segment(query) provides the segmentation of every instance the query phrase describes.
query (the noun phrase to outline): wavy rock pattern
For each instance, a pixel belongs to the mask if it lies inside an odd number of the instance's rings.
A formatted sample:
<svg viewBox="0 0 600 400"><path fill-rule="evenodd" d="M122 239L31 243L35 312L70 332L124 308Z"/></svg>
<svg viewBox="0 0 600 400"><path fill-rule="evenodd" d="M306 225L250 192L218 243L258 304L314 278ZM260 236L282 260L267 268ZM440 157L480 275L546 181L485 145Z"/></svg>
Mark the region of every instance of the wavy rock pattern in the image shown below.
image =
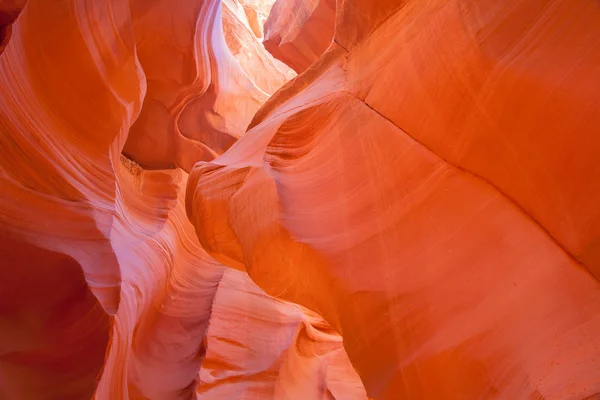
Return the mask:
<svg viewBox="0 0 600 400"><path fill-rule="evenodd" d="M341 345L341 336L327 331L327 323L304 314L297 306L279 301L261 292L248 278L228 271L203 250L185 213L184 201L187 173L169 166L189 166L197 159L210 159L222 152L242 134L256 110L292 73L270 57L259 43L237 1L223 3L227 11L221 14L221 1L154 2L103 0L30 0L13 26L5 51L0 56L0 244L4 260L0 269L0 397L4 399L137 399L242 398L253 395L255 384L276 398L305 398L306 388L290 382L290 369L306 359L303 375L312 379L315 396L330 393L363 400L365 392ZM236 342L254 360L235 359L236 365L225 362L237 350L219 345ZM257 370L270 376L262 385L256 379ZM247 322L231 326L230 315ZM260 343L249 332L265 335ZM224 377L235 373L234 385ZM205 356L207 367L199 374ZM228 28L224 36L221 19Z"/></svg>
<svg viewBox="0 0 600 400"><path fill-rule="evenodd" d="M264 46L274 57L282 61L299 73L304 71L315 62L327 50L333 39L336 15L336 0L277 0L265 24Z"/></svg>
<svg viewBox="0 0 600 400"><path fill-rule="evenodd" d="M0 160L0 230L4 252L1 290L3 313L0 397L10 399L58 399L91 397L95 389L95 379L101 369L109 335L110 315L116 312L119 305L122 270L111 243L111 231L115 216L116 179L113 171L119 160L120 148L133 121L139 113L145 88L142 71L135 56L129 8L120 1L54 2L30 1L13 27L10 40L0 59L0 146L2 153ZM109 18L114 24L97 24Z"/></svg>
<svg viewBox="0 0 600 400"><path fill-rule="evenodd" d="M596 2L581 0L461 1L309 0L155 0L0 0L0 399L17 399L339 399L594 399L600 397L600 214L599 119L596 105L600 103L600 8ZM265 46L300 75L273 58L259 42L264 39Z"/></svg>
<svg viewBox="0 0 600 400"><path fill-rule="evenodd" d="M215 1L193 0L176 3L166 0L150 2L138 0L132 2L133 26L137 45L136 51L147 78L148 88L141 115L132 127L124 149L125 154L143 167L155 169L181 167L188 170L197 160L211 160L224 151L243 133L255 112L268 97L285 82L286 69L269 57L252 32L240 4L235 1ZM224 38L221 9L225 8L226 34Z"/></svg>
<svg viewBox="0 0 600 400"><path fill-rule="evenodd" d="M318 62L277 93L258 111L245 136L215 161L196 164L188 180L187 211L204 248L220 262L246 272L267 293L305 306L319 313L343 336L345 348L370 397L381 399L515 399L519 398L578 399L600 397L600 290L597 253L600 182L597 105L599 101L600 9L596 2L583 1L391 1L348 0L338 3L335 42Z"/></svg>
<svg viewBox="0 0 600 400"><path fill-rule="evenodd" d="M3 52L11 37L12 33L12 25L18 17L25 6L28 0L3 0L0 4L0 54Z"/></svg>
<svg viewBox="0 0 600 400"><path fill-rule="evenodd" d="M366 400L366 394L357 374L353 369L343 349L341 337L330 328L328 324L315 314L296 305L275 300L256 287L245 273L228 269L219 285L212 309L213 315L208 333L208 352L200 373L201 383L198 388L199 399L307 399L333 399Z"/></svg>

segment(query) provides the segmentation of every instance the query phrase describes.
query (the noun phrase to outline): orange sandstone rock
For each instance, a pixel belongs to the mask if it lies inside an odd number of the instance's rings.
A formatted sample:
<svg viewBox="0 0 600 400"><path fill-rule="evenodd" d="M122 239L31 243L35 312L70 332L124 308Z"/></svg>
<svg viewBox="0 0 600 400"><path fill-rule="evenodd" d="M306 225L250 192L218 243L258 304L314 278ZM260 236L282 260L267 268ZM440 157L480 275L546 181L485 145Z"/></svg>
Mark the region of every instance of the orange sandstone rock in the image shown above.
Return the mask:
<svg viewBox="0 0 600 400"><path fill-rule="evenodd" d="M116 312L120 301L121 269L111 243L111 228L115 215L115 180L113 169L130 126L139 113L145 85L139 65L133 56L134 45L128 6L118 1L90 2L46 1L30 1L12 27L12 36L0 58L0 238L2 245L0 290L2 307L2 350L0 354L0 397L10 399L36 398L55 399L91 397L95 389L95 381L101 370L109 333L110 316ZM111 26L102 22L107 18L115 23Z"/></svg>
<svg viewBox="0 0 600 400"><path fill-rule="evenodd" d="M211 322L208 333L208 352L200 374L201 382L197 390L199 399L230 399L234 398L265 399L332 399L366 400L366 394L358 376L352 367L342 347L342 338L321 319L309 311L293 304L275 300L256 287L245 273L228 268L220 282L213 305Z"/></svg>
<svg viewBox="0 0 600 400"><path fill-rule="evenodd" d="M600 289L595 251L599 197L598 133L600 8L592 1L463 2L459 1L404 2L347 0L338 4L335 42L313 67L271 98L256 115L247 134L214 162L196 164L188 181L187 209L204 249L223 263L244 271L267 293L303 305L321 314L344 338L344 346L370 397L381 399L587 398L600 393Z"/></svg>
<svg viewBox="0 0 600 400"><path fill-rule="evenodd" d="M277 0L265 24L264 46L274 57L282 61L299 73L304 71L318 59L330 45L333 38L336 16L335 12L336 8L335 0Z"/></svg>
<svg viewBox="0 0 600 400"><path fill-rule="evenodd" d="M12 23L16 20L28 1L26 0L4 0L0 2L0 54L4 51L9 41L12 34Z"/></svg>
<svg viewBox="0 0 600 400"><path fill-rule="evenodd" d="M221 28L221 2L186 2L170 8L161 3L67 0L55 2L31 0L15 23L5 51L0 57L0 248L3 256L0 265L0 397L8 399L128 399L189 399L206 392L209 398L240 398L254 379L253 365L266 365L270 378L261 383L274 396L336 396L364 399L364 389L344 352L339 335L327 331L327 324L296 306L278 301L261 292L245 275L229 273L203 250L185 213L184 200L187 172L159 168L196 160L196 143L218 155L236 139L216 132L216 113L226 129L241 135L256 109L291 73L260 48L246 20L239 19L239 3L228 2L224 25L229 26L227 40ZM139 135L140 142L171 140L155 127L176 122L179 135L190 134L193 146L175 148L133 147L135 155L148 160L150 171L121 154L129 135ZM235 340L252 350L250 364L228 365L223 362L236 354L235 350L218 346ZM154 107L158 101L174 107L168 96L177 96L181 113L160 114ZM202 380L207 373L223 377L235 372L239 376L237 385ZM302 365L302 375L311 381L309 389L296 383L296 365ZM231 315L247 322L233 330L227 322ZM266 340L257 344L247 332L261 333ZM163 26L163 14L171 17L175 25ZM192 80L184 68L199 66ZM196 26L199 30L191 36L185 28ZM206 370L200 374L201 364L208 355ZM226 395L213 392L226 386ZM261 300L249 304L254 295ZM197 51L207 51L195 59Z"/></svg>
<svg viewBox="0 0 600 400"><path fill-rule="evenodd" d="M212 159L226 150L245 130L255 112L268 96L285 82L285 70L263 49L248 24L245 14L236 13L237 1L191 0L176 3L166 0L151 2L136 0L131 3L137 54L146 76L148 89L140 116L133 126L123 152L142 167L156 169L178 167L189 169L196 161ZM225 31L227 35L223 35L222 9L225 9Z"/></svg>
<svg viewBox="0 0 600 400"><path fill-rule="evenodd" d="M190 0L181 1L33 0L0 2L0 368L0 398L13 399L367 399L592 399L600 395L600 286L598 208L600 194L598 133L600 9L592 1L418 1L360 0L328 1ZM286 84L294 74L260 47L262 38L272 52L302 74Z"/></svg>

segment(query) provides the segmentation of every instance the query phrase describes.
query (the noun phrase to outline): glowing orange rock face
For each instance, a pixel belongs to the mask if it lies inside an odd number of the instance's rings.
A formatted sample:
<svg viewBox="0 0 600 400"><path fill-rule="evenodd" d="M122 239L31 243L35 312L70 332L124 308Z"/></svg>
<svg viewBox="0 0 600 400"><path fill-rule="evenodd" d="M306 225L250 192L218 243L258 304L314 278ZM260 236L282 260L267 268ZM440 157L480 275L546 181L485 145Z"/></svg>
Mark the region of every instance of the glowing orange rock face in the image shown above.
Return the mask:
<svg viewBox="0 0 600 400"><path fill-rule="evenodd" d="M111 245L111 227L115 213L115 177L112 169L119 159L120 145L140 109L144 86L140 69L133 55L134 44L127 7L120 1L104 2L30 1L12 27L12 36L0 58L0 198L0 241L2 245L0 292L2 307L2 346L0 368L0 397L10 399L58 399L91 397L95 390L97 376L101 371L110 331L110 314L116 313L120 301L121 267ZM99 24L108 14L118 29Z"/></svg>
<svg viewBox="0 0 600 400"><path fill-rule="evenodd" d="M592 399L600 396L599 174L600 88L600 7L592 1L400 1L370 0L318 1L200 0L170 1L72 0L0 1L0 379L0 399L357 399ZM295 74L260 47L262 38L271 52L301 74L286 84Z"/></svg>
<svg viewBox="0 0 600 400"><path fill-rule="evenodd" d="M200 372L200 384L197 389L198 399L229 399L233 398L266 399L334 399L367 400L365 391L342 346L342 338L324 321L313 313L296 305L275 300L256 287L244 272L228 269L221 280L213 303L212 314L208 336L208 351Z"/></svg>
<svg viewBox="0 0 600 400"><path fill-rule="evenodd" d="M141 114L133 126L123 152L143 167L155 169L181 167L189 170L196 161L211 160L231 146L245 130L252 117L261 104L286 81L286 69L268 55L251 29L244 11L236 1L223 1L188 0L174 4L168 0L150 2L140 0L130 2L137 53L146 76L148 88ZM221 16L222 7L225 11L226 33L224 37Z"/></svg>
<svg viewBox="0 0 600 400"><path fill-rule="evenodd" d="M344 338L344 346L370 397L384 399L586 398L600 394L600 292L598 260L600 185L598 107L600 100L600 9L594 1L462 2L458 1L394 2L346 0L338 10L335 42L317 64L269 100L256 115L248 133L217 161L195 165L188 182L187 209L204 249L223 263L245 271L268 293L303 305L321 314Z"/></svg>
<svg viewBox="0 0 600 400"><path fill-rule="evenodd" d="M311 65L327 50L333 38L335 23L335 0L277 0L265 24L265 37L263 42L265 47L273 56L282 61L299 73L305 70Z"/></svg>
<svg viewBox="0 0 600 400"><path fill-rule="evenodd" d="M62 0L54 2L31 0L14 23L0 59L0 248L2 255L0 274L0 399L136 399L241 398L261 389L266 396L308 396L322 398L329 393L364 400L364 390L342 347L340 335L328 331L328 324L293 305L271 298L258 289L245 274L229 271L205 252L185 214L184 201L187 174L179 169L161 169L211 158L225 150L243 132L258 107L293 73L263 50L245 15L252 13L236 2L204 1L182 3ZM302 365L302 376L312 380L308 389L297 381L296 365ZM248 350L240 360L236 347L220 345L235 343ZM127 154L152 170L145 170L121 153L125 149ZM264 8L257 8L257 17L266 19ZM264 337L259 343L250 332ZM235 386L227 377L235 373Z"/></svg>

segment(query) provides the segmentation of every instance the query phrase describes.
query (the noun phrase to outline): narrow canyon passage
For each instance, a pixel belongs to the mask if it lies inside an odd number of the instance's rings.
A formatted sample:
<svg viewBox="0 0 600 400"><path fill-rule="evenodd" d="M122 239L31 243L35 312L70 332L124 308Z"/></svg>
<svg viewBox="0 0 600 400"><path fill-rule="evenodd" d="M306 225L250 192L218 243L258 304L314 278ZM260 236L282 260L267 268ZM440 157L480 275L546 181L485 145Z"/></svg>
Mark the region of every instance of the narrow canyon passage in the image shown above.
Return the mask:
<svg viewBox="0 0 600 400"><path fill-rule="evenodd" d="M0 0L0 400L118 399L433 400L496 399L592 400L600 398L600 131L600 3L592 0L140 0Z"/></svg>

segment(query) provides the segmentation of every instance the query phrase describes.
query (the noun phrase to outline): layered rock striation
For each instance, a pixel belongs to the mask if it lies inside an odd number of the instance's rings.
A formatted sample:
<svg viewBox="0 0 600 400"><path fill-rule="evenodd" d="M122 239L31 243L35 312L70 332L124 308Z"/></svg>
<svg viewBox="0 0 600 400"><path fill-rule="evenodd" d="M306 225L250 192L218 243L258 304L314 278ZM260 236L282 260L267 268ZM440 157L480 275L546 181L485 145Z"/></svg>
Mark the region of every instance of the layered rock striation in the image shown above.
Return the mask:
<svg viewBox="0 0 600 400"><path fill-rule="evenodd" d="M325 52L332 42L334 32L336 15L336 0L286 0L276 2L264 26L265 31L263 43L265 48L275 57L289 66L299 73L304 71L317 61L320 56Z"/></svg>
<svg viewBox="0 0 600 400"><path fill-rule="evenodd" d="M8 399L61 399L72 398L129 399L240 398L259 395L269 398L306 395L305 387L295 384L290 371L301 364L315 394L329 391L362 400L365 391L345 355L339 335L317 331L327 323L314 321L297 306L268 297L246 277L230 272L203 250L186 215L183 201L188 174L175 166L190 167L197 160L210 160L227 149L244 131L257 108L293 74L263 50L238 2L188 1L175 6L169 2L69 1L50 2L31 0L13 24L0 63L1 192L0 245L3 251L0 285L2 351L0 355L0 397ZM257 343L254 335L262 335L265 340ZM241 359L239 349L248 349Z"/></svg>
<svg viewBox="0 0 600 400"><path fill-rule="evenodd" d="M306 306L323 316L344 338L344 346L370 397L381 399L585 398L600 393L600 320L597 311L600 304L596 244L598 240L598 131L600 10L595 2L575 1L464 2L460 1L399 2L361 0L338 2L334 42L318 62L276 94L257 112L247 134L216 161L195 164L188 182L187 211L204 248L222 263L247 272L267 293Z"/></svg>
<svg viewBox="0 0 600 400"><path fill-rule="evenodd" d="M600 6L588 0L458 1L310 0L156 0L33 0L0 2L0 399L339 399L593 399L600 395L600 268L599 264L600 132Z"/></svg>

